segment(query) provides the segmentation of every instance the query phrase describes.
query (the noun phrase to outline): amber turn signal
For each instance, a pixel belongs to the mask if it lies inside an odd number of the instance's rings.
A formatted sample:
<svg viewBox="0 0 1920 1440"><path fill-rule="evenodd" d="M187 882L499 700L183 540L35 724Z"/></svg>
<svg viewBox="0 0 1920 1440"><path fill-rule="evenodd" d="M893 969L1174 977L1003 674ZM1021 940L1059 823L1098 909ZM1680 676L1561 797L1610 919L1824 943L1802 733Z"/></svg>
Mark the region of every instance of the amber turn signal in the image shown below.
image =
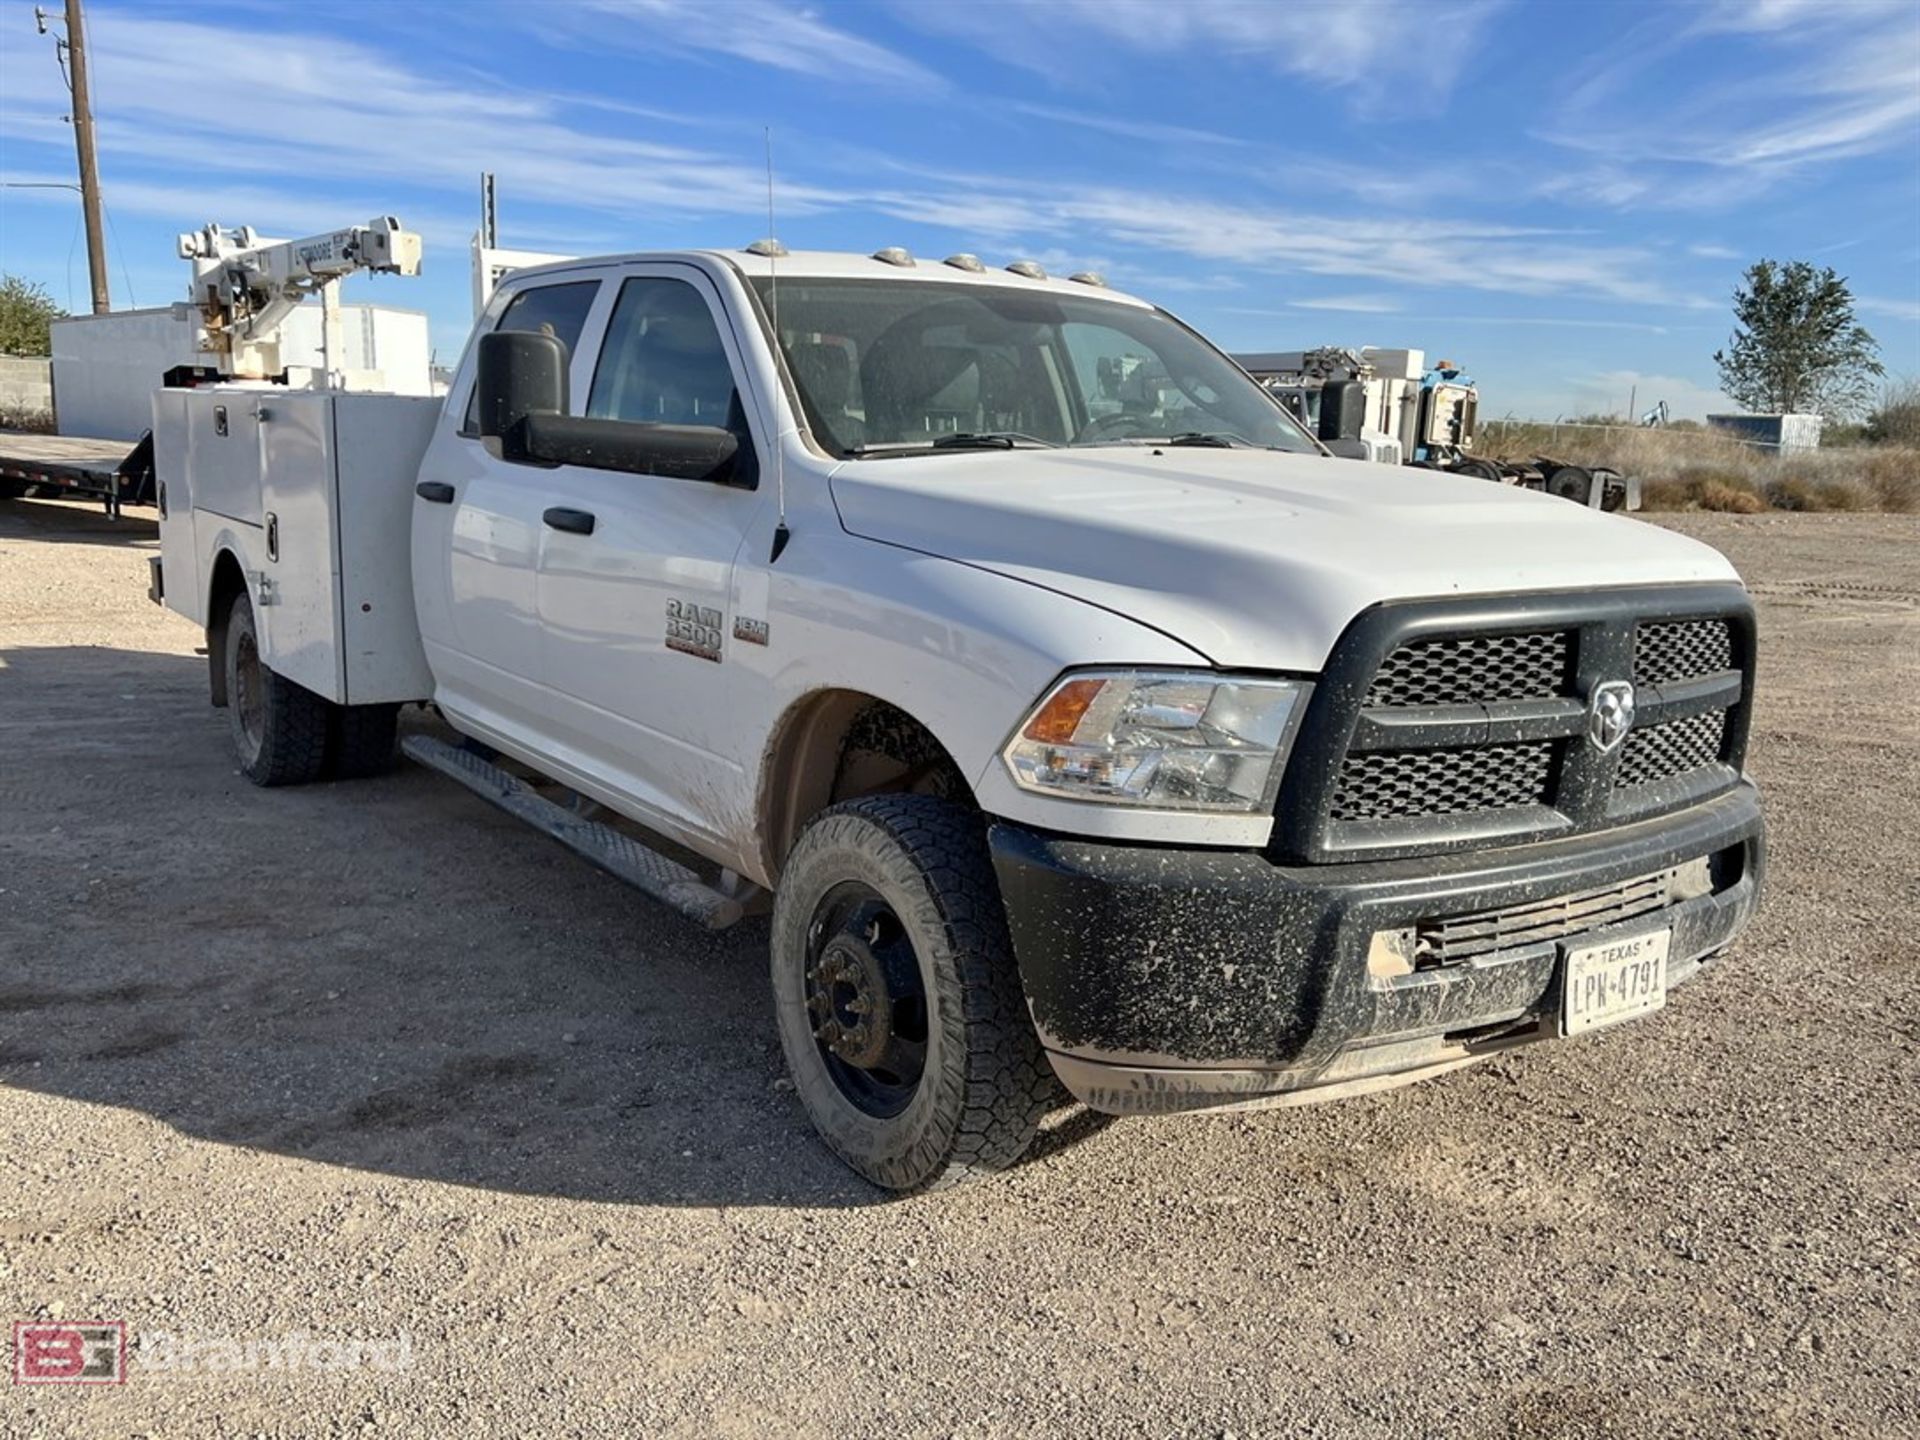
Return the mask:
<svg viewBox="0 0 1920 1440"><path fill-rule="evenodd" d="M1045 744L1069 744L1087 711L1095 699L1108 683L1105 679L1083 678L1068 681L1059 686L1030 721L1022 733L1025 739Z"/></svg>

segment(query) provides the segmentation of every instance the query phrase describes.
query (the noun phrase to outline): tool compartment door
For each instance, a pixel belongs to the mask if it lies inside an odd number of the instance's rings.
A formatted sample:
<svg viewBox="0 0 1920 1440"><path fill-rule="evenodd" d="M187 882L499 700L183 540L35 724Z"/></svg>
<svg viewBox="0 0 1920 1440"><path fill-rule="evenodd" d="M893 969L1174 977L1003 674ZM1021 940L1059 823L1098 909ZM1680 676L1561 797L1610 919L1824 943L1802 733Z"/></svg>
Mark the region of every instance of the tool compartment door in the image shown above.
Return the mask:
<svg viewBox="0 0 1920 1440"><path fill-rule="evenodd" d="M187 391L163 389L154 392L151 403L163 587L165 605L194 623L205 626L208 578L201 573L195 529Z"/></svg>
<svg viewBox="0 0 1920 1440"><path fill-rule="evenodd" d="M346 700L338 534L338 495L332 399L330 395L289 393L262 397L258 407L265 587L255 589L256 622L261 636L263 660L277 673L331 701Z"/></svg>
<svg viewBox="0 0 1920 1440"><path fill-rule="evenodd" d="M433 684L423 650L412 582L410 537L420 465L442 405L438 398L343 394L333 397L335 470L338 478L338 538L346 703L355 704L415 701L432 697Z"/></svg>

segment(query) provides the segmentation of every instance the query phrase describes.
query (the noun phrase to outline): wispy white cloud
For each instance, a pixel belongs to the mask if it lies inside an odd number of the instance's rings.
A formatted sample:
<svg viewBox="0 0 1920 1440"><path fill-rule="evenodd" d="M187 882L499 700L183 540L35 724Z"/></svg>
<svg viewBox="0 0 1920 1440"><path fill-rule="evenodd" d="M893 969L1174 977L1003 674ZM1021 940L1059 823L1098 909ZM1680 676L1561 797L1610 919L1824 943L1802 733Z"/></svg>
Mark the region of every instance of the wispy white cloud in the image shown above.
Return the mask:
<svg viewBox="0 0 1920 1440"><path fill-rule="evenodd" d="M592 18L585 24L558 6L543 5L525 17L549 35L573 34L598 47L643 43L650 53L708 52L794 73L930 96L946 93L949 82L923 64L849 30L826 22L815 8L775 0L727 0L723 5L704 0L586 0L578 9Z"/></svg>
<svg viewBox="0 0 1920 1440"><path fill-rule="evenodd" d="M1399 312L1403 308L1400 303L1389 297L1373 295L1347 295L1299 299L1288 302L1291 308L1365 314L1386 314Z"/></svg>
<svg viewBox="0 0 1920 1440"><path fill-rule="evenodd" d="M1439 24L1431 7L1417 0L1378 0L1337 6L1237 0L1021 0L989 5L950 5L894 0L895 13L912 25L959 38L1005 62L1058 78L1064 53L1086 62L1090 48L1103 43L1126 51L1156 55L1205 54L1219 61L1241 61L1327 87L1372 95L1394 90L1430 98L1449 91L1477 50L1485 28L1505 0L1455 0Z"/></svg>
<svg viewBox="0 0 1920 1440"><path fill-rule="evenodd" d="M1544 123L1542 138L1594 159L1542 182L1540 192L1556 198L1611 207L1718 208L1746 201L1807 167L1913 146L1920 135L1920 22L1911 0L1723 0L1676 23L1665 13L1630 30L1615 47L1570 79L1565 105Z"/></svg>
<svg viewBox="0 0 1920 1440"><path fill-rule="evenodd" d="M1464 288L1527 295L1573 294L1655 305L1687 303L1661 281L1653 255L1643 247L1597 245L1548 230L1491 222L1428 216L1411 225L1401 218L1346 217L1276 206L1242 206L1161 192L1069 189L1030 196L1030 223L1088 228L1121 242L1259 270L1364 278L1422 288ZM1450 253L1471 256L1471 264L1449 265L1435 258Z"/></svg>
<svg viewBox="0 0 1920 1440"><path fill-rule="evenodd" d="M1725 245L1714 243L1697 243L1687 246L1687 253L1693 257L1712 260L1729 260L1741 258L1742 252Z"/></svg>
<svg viewBox="0 0 1920 1440"><path fill-rule="evenodd" d="M1011 102L1006 108L1017 113L1050 122L1103 132L1118 137L1163 144L1244 147L1249 141L1204 130L1070 109L1057 106L1024 102Z"/></svg>
<svg viewBox="0 0 1920 1440"><path fill-rule="evenodd" d="M561 98L462 73L453 77L361 42L308 33L280 36L271 81L241 85L229 98L249 116L245 128L179 77L199 71L207 55L234 53L248 38L236 29L118 10L94 34L95 69L114 102L100 122L114 204L164 217L181 230L212 219L305 231L393 208L395 195L426 196L427 217L401 216L464 240L463 212L482 169L498 173L502 193L552 229L740 217L743 239L765 214L765 177L753 145L737 151L650 139L632 122L609 134L593 109L570 110ZM1690 304L1663 283L1658 255L1641 243L1611 245L1549 229L1432 214L1342 215L1327 206L1206 199L1192 186L1092 186L1070 175L1007 177L901 161L886 168L840 163L797 146L780 184L783 219L830 213L871 215L926 226L957 250L989 239L1021 251L1090 252L1122 260L1142 275L1175 270L1179 259L1210 275L1333 277L1359 286L1591 298L1650 305ZM71 136L56 120L65 97L51 68L15 67L0 118L0 136L36 147L49 165ZM508 234L527 242L509 211Z"/></svg>
<svg viewBox="0 0 1920 1440"><path fill-rule="evenodd" d="M1920 322L1920 300L1888 297L1861 296L1856 299L1858 310L1871 315L1882 315L1899 321Z"/></svg>
<svg viewBox="0 0 1920 1440"><path fill-rule="evenodd" d="M224 26L149 17L120 9L94 28L92 56L101 94L111 96L98 125L108 162L135 161L168 174L194 177L194 191L215 191L233 175L247 175L285 195L293 186L376 214L392 191L430 188L469 196L482 170L497 172L503 192L522 202L620 214L763 214L765 172L747 156L606 133L569 117L561 100L482 81L452 80L409 65L366 44L310 33L279 37L270 80L230 86L225 99L244 106L247 124L235 125L230 109L181 79L204 70L205 58L245 48L247 36ZM70 133L54 119L69 102L51 66L10 68L0 130L8 140L71 146ZM829 197L797 182L783 186L782 205L792 214L807 213ZM204 224L204 202L181 218Z"/></svg>

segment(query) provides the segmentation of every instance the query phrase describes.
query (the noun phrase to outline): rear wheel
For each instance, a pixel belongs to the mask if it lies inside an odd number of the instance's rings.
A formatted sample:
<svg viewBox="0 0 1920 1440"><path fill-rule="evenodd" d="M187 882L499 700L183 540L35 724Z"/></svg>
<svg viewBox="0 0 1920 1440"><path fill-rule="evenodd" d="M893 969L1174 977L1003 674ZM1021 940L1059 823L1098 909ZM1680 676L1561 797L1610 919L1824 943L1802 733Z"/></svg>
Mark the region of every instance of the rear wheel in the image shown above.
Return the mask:
<svg viewBox="0 0 1920 1440"><path fill-rule="evenodd" d="M859 798L823 812L805 829L789 858L776 896L772 930L772 976L780 1038L797 1092L827 1146L870 1182L897 1192L938 1188L1005 1168L1025 1154L1055 1094L1054 1082L1028 1015L978 814L950 801L922 794Z"/></svg>
<svg viewBox="0 0 1920 1440"><path fill-rule="evenodd" d="M399 704L373 704L333 706L330 771L338 779L366 778L386 773L394 763Z"/></svg>
<svg viewBox="0 0 1920 1440"><path fill-rule="evenodd" d="M257 631L249 596L243 591L233 598L225 639L224 658L230 728L243 775L258 786L305 784L320 778L326 762L330 703L272 671L261 658Z"/></svg>
<svg viewBox="0 0 1920 1440"><path fill-rule="evenodd" d="M1590 471L1578 466L1564 465L1555 469L1546 481L1546 490L1553 495L1583 505L1590 504L1594 478Z"/></svg>

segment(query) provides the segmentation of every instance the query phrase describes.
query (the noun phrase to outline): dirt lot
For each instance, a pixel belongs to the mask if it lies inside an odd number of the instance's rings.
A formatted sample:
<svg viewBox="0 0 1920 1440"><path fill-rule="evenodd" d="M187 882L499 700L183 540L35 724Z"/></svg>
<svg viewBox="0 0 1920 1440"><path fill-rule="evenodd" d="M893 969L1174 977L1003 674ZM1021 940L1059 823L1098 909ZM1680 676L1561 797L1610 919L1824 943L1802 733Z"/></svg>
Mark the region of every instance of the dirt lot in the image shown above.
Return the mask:
<svg viewBox="0 0 1920 1440"><path fill-rule="evenodd" d="M764 924L708 938L418 768L375 782L261 793L236 776L189 627L144 598L152 528L68 506L0 502L0 1292L8 1318L126 1319L137 1338L130 1381L121 1389L7 1389L5 1435L1449 1435L1916 1434L1920 1419L1920 954L1910 929L1920 893L1920 519L1881 516L1701 517L1669 521L1729 550L1759 594L1764 668L1752 767L1767 790L1775 843L1772 895L1738 952L1649 1022L1512 1057L1406 1091L1299 1112L1097 1125L1065 1112L1039 1157L994 1184L885 1204L818 1147L784 1082L764 981ZM242 1369L243 1351L159 1349L162 1338L378 1342L392 1369L307 1349L300 1369Z"/></svg>

